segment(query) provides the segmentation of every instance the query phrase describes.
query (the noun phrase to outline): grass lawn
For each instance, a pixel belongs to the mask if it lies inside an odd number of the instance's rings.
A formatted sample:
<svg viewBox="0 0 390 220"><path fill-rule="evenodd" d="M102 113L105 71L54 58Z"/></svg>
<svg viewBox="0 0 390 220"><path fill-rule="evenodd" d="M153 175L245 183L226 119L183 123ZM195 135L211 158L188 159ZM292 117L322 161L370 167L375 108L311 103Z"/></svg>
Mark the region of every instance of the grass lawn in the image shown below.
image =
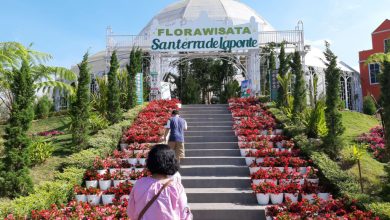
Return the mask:
<svg viewBox="0 0 390 220"><path fill-rule="evenodd" d="M379 125L379 120L374 117L355 112L349 112L345 111L347 112L342 112L343 118L343 125L345 126L346 130L343 136L344 144L344 148L341 153L345 159L350 154L350 150L349 146L355 143L354 141L357 137L363 133L367 132L373 127ZM362 170L362 174L364 181L364 185L366 193L372 195L376 194L380 191L381 187L381 183L382 179L386 174L384 170L384 165L373 158L371 154L367 152L363 157L361 162ZM348 173L357 177L359 176L358 167L356 164L352 166L344 166Z"/></svg>

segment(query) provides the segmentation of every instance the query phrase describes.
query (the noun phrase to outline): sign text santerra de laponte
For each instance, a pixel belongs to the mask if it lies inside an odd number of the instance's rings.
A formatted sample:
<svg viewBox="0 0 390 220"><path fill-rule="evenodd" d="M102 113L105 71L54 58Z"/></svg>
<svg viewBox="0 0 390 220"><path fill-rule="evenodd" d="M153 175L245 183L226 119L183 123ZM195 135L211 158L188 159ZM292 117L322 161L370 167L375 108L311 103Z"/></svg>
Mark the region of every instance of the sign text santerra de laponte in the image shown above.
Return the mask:
<svg viewBox="0 0 390 220"><path fill-rule="evenodd" d="M163 27L156 25L152 32L152 41L151 47L152 51L169 52L180 52L203 51L229 51L255 49L259 47L259 40L258 27L257 23L251 20L251 23L240 25L236 25L220 22L208 21L204 19L199 20L185 25L175 25L168 27Z"/></svg>

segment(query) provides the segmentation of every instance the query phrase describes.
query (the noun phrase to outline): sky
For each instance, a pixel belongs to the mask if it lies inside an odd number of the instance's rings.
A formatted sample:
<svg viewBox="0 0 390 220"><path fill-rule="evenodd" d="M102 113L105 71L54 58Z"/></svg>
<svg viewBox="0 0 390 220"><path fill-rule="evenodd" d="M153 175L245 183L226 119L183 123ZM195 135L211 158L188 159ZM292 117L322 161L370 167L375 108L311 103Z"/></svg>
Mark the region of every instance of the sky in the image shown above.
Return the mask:
<svg viewBox="0 0 390 220"><path fill-rule="evenodd" d="M92 54L105 49L105 34L107 26L111 26L115 34L138 34L147 23L161 10L166 6L180 0L0 0L0 41L17 41L27 45L33 42L33 49L51 54L54 58L47 64L69 68L80 61L84 53L88 51ZM304 24L306 44L311 44L316 47L323 48L324 40L329 41L334 52L340 59L358 70L358 51L371 48L371 33L386 19L390 19L390 0L269 0L240 0L254 9L263 17L277 30L292 30L300 19Z"/></svg>

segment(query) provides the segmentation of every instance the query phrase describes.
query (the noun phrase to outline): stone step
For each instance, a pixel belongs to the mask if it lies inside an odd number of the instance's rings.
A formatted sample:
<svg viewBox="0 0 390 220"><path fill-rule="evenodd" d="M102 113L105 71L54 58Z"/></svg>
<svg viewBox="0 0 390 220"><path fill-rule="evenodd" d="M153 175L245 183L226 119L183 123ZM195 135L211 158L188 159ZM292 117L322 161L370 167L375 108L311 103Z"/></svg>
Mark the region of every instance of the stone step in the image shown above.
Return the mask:
<svg viewBox="0 0 390 220"><path fill-rule="evenodd" d="M225 136L213 136L215 137L209 136L202 136L200 135L188 136L189 135L185 136L185 142L188 143L208 142L238 142L238 141L237 137L231 136L223 137Z"/></svg>
<svg viewBox="0 0 390 220"><path fill-rule="evenodd" d="M247 204L256 204L257 200L255 195L252 190L248 189L228 188L188 188L185 189L188 199L188 203L224 203Z"/></svg>
<svg viewBox="0 0 390 220"><path fill-rule="evenodd" d="M191 109L187 110L181 110L180 113L183 117L186 116L193 114L203 114L207 115L222 114L230 114L231 116L231 112L229 110L225 109L194 109L190 110Z"/></svg>
<svg viewBox="0 0 390 220"><path fill-rule="evenodd" d="M265 220L265 207L257 205L243 205L231 203L190 203L189 205L192 211L195 220Z"/></svg>
<svg viewBox="0 0 390 220"><path fill-rule="evenodd" d="M188 129L187 132L194 131L200 131L204 132L207 131L213 131L217 132L224 131L231 131L232 133L232 126L229 125L225 126L196 126L188 125Z"/></svg>
<svg viewBox="0 0 390 220"><path fill-rule="evenodd" d="M241 176L245 177L250 175L249 170L247 166L227 165L184 165L180 167L180 172L182 176L221 176L219 177L228 176Z"/></svg>
<svg viewBox="0 0 390 220"><path fill-rule="evenodd" d="M214 118L211 116L212 117L198 118L186 118L182 117L187 121L188 125L189 125L194 122L201 123L208 122L213 124L216 125L219 123L225 123L230 122L232 126L233 122L232 117L223 119L219 118Z"/></svg>
<svg viewBox="0 0 390 220"><path fill-rule="evenodd" d="M228 109L228 104L215 104L211 105L199 104L191 104L189 105L182 105L182 110L193 108L199 108L203 109L214 108L223 108Z"/></svg>
<svg viewBox="0 0 390 220"><path fill-rule="evenodd" d="M251 186L251 180L249 176L249 175L244 177L234 176L226 176L222 177L212 176L182 176L182 182L185 188L241 188L246 189Z"/></svg>
<svg viewBox="0 0 390 220"><path fill-rule="evenodd" d="M234 157L234 156L238 157L241 155L239 149L200 149L202 150L196 149L186 149L185 153L186 155L186 157L213 157L217 156L222 157L222 156L229 157Z"/></svg>
<svg viewBox="0 0 390 220"><path fill-rule="evenodd" d="M246 165L245 160L244 158L240 157L187 157L181 160L181 165L231 165L244 166Z"/></svg>
<svg viewBox="0 0 390 220"><path fill-rule="evenodd" d="M205 136L205 137L209 136L213 137L217 136L221 136L228 137L226 136L233 137L235 136L235 134L232 130L224 131L190 131L190 130L185 132L185 137L196 136Z"/></svg>
<svg viewBox="0 0 390 220"><path fill-rule="evenodd" d="M195 149L199 150L206 149L233 149L237 150L238 148L238 142L194 142L192 143L185 143L185 148L186 150Z"/></svg>
<svg viewBox="0 0 390 220"><path fill-rule="evenodd" d="M187 120L188 127L211 126L228 126L232 127L233 125L233 121L229 120L225 121L218 121L200 120L195 120L189 119L191 120Z"/></svg>

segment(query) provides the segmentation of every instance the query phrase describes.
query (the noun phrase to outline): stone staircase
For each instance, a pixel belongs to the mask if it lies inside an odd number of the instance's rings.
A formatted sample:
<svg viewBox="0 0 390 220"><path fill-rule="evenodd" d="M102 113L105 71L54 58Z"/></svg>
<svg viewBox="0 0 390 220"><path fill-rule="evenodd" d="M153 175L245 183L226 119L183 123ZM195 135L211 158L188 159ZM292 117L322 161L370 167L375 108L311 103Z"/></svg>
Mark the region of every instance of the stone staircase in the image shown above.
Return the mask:
<svg viewBox="0 0 390 220"><path fill-rule="evenodd" d="M183 118L187 121L189 130L186 133L185 141L186 158L181 163L181 171L182 179L195 220L261 220L265 219L264 207L257 205L257 201L255 196L250 189L251 183L249 176L249 170L245 163L245 159L241 157L236 138L232 129L233 122L232 117L227 105L184 105L180 113Z"/></svg>

